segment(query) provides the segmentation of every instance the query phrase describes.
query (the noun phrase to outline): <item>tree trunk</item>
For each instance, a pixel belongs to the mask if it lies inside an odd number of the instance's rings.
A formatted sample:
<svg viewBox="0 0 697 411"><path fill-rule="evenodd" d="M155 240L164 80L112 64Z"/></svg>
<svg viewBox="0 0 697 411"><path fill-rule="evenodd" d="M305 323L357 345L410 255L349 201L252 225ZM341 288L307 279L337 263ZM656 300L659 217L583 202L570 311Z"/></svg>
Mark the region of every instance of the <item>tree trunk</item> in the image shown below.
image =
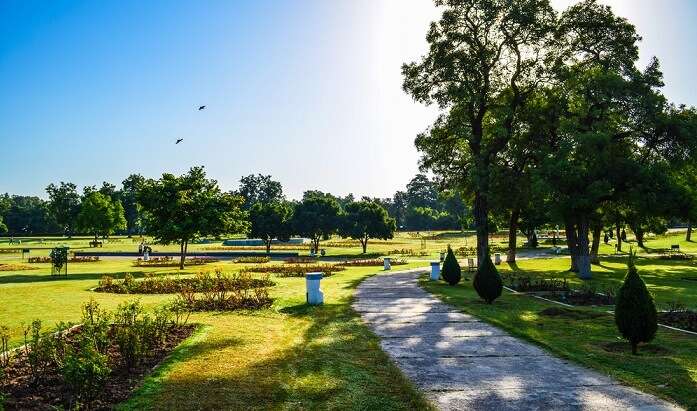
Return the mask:
<svg viewBox="0 0 697 411"><path fill-rule="evenodd" d="M597 226L593 227L593 233L591 251L590 256L591 264L601 264L598 256L600 241L602 230L602 226Z"/></svg>
<svg viewBox="0 0 697 411"><path fill-rule="evenodd" d="M616 235L617 247L617 251L620 252L622 251L622 246L621 231L619 223L616 226Z"/></svg>
<svg viewBox="0 0 697 411"><path fill-rule="evenodd" d="M488 251L489 238L488 237L488 205L486 197L479 192L475 193L474 210L474 216L477 238L477 261L478 267L482 265Z"/></svg>
<svg viewBox="0 0 697 411"><path fill-rule="evenodd" d="M185 242L183 239L180 244L180 270L183 270L184 268L185 257L186 253L185 248Z"/></svg>
<svg viewBox="0 0 697 411"><path fill-rule="evenodd" d="M576 251L577 247L577 240L576 233L575 229L573 225L570 221L565 221L565 233L567 240L567 244L569 249L571 261L571 266L569 271L574 272L578 272L577 253Z"/></svg>
<svg viewBox="0 0 697 411"><path fill-rule="evenodd" d="M591 265L589 251L589 243L588 239L589 229L589 223L585 218L581 217L577 223L578 232L577 233L577 251L578 277L585 280L592 278L591 269Z"/></svg>
<svg viewBox="0 0 697 411"><path fill-rule="evenodd" d="M366 253L367 249L368 238L365 238L360 240L361 242L363 253L364 254Z"/></svg>
<svg viewBox="0 0 697 411"><path fill-rule="evenodd" d="M270 254L271 245L272 239L270 237L266 237L268 238L265 241L266 249L266 253L269 254Z"/></svg>
<svg viewBox="0 0 697 411"><path fill-rule="evenodd" d="M641 249L645 248L644 245L644 234L643 230L639 229L634 230L634 231L637 242L638 247L643 248Z"/></svg>
<svg viewBox="0 0 697 411"><path fill-rule="evenodd" d="M690 242L692 241L691 239L692 229L692 225L691 221L688 221L688 224L686 236L686 241Z"/></svg>
<svg viewBox="0 0 697 411"><path fill-rule="evenodd" d="M517 240L517 226L520 212L517 208L511 211L509 225L509 238L508 245L509 249L507 255L507 262L512 263L516 262Z"/></svg>

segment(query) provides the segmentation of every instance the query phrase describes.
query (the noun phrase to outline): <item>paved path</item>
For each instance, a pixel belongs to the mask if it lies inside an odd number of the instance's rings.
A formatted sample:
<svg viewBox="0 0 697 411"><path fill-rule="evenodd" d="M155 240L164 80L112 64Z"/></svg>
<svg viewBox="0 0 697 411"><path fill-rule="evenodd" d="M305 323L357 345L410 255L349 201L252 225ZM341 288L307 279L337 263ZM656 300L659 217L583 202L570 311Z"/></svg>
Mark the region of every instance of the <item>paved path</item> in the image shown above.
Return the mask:
<svg viewBox="0 0 697 411"><path fill-rule="evenodd" d="M613 410L623 409L673 410L678 408L655 397L621 385L611 378L561 360L528 343L513 337L501 330L460 312L429 294L417 285L418 271L376 275L366 280L357 289L354 308L381 339L382 347L406 374L438 408L445 410Z"/></svg>

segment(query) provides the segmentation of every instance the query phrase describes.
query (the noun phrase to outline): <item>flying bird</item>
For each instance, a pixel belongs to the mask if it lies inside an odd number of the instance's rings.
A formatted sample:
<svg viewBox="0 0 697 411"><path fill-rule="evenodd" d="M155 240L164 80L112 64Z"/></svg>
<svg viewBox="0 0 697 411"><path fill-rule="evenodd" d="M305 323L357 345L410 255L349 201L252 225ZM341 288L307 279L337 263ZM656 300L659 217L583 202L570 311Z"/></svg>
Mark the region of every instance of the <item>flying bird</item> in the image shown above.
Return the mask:
<svg viewBox="0 0 697 411"><path fill-rule="evenodd" d="M206 108L206 106L204 105L200 106L199 105L198 111L200 111Z"/></svg>
<svg viewBox="0 0 697 411"><path fill-rule="evenodd" d="M178 144L183 141L183 138L180 138L176 140L175 144Z"/></svg>

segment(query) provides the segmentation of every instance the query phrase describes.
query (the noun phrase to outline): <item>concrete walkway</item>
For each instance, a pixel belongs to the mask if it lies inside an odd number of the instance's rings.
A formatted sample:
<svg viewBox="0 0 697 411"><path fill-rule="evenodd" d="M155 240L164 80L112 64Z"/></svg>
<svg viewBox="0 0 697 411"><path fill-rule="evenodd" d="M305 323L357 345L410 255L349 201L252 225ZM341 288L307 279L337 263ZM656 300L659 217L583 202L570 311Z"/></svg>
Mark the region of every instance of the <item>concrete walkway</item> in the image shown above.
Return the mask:
<svg viewBox="0 0 697 411"><path fill-rule="evenodd" d="M608 377L557 358L531 344L510 336L505 332L443 303L419 287L417 281L420 271L414 271L377 275L366 280L358 286L354 308L381 339L381 345L402 370L426 395L441 410L628 410L674 410L679 408L655 397L624 386Z"/></svg>

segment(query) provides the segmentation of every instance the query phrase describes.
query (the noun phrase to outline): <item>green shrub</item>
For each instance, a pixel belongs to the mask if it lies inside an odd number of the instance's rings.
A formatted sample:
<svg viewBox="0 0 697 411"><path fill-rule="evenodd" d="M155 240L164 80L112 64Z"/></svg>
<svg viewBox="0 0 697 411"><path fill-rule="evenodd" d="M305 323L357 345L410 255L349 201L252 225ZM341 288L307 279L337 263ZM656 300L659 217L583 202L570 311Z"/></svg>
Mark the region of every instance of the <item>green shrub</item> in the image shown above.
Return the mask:
<svg viewBox="0 0 697 411"><path fill-rule="evenodd" d="M99 353L105 354L107 349L110 344L109 332L111 328L111 315L106 311L100 308L99 304L94 299L90 299L90 301L84 304L82 308L82 318L81 337L88 339Z"/></svg>
<svg viewBox="0 0 697 411"><path fill-rule="evenodd" d="M450 246L448 246L447 250L447 254L445 259L443 265L441 276L449 285L453 286L459 283L461 279L461 268Z"/></svg>
<svg viewBox="0 0 697 411"><path fill-rule="evenodd" d="M119 305L114 316L114 340L123 361L127 368L131 369L143 359L147 352L146 348L143 342L142 332L144 331L143 320L144 311L142 306L138 300L125 302Z"/></svg>
<svg viewBox="0 0 697 411"><path fill-rule="evenodd" d="M77 399L91 401L103 386L111 371L108 365L108 356L98 351L90 340L88 336L84 336L78 349L72 349L66 354L63 365L61 366L60 371L67 385Z"/></svg>
<svg viewBox="0 0 697 411"><path fill-rule="evenodd" d="M648 291L644 282L639 275L634 262L636 257L634 252L630 251L630 255L628 263L628 271L623 284L617 295L615 310L615 321L620 333L632 344L632 353L637 355L637 348L639 343L651 341L655 336L657 329L657 312L654 301L651 295Z"/></svg>
<svg viewBox="0 0 697 411"><path fill-rule="evenodd" d="M502 279L490 258L489 251L487 250L484 261L478 263L478 268L473 281L473 285L479 296L488 303L490 304L502 294L503 286Z"/></svg>

